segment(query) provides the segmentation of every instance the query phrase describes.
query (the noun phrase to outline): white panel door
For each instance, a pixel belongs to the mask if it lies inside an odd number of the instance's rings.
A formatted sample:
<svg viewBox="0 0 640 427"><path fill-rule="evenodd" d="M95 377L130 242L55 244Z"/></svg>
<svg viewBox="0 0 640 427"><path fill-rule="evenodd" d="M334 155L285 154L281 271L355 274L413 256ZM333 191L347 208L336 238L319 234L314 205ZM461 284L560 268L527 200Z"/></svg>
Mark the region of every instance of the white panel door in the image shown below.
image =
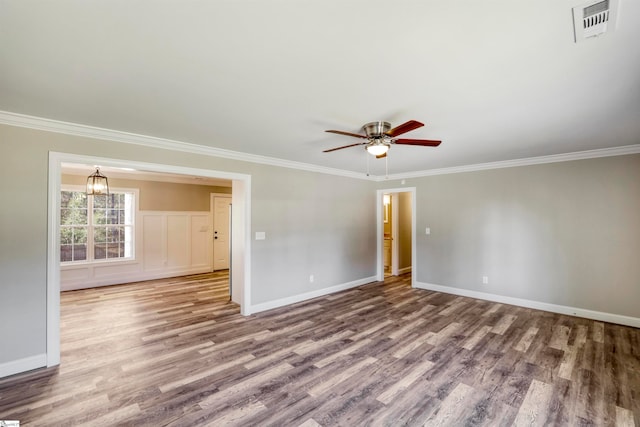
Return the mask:
<svg viewBox="0 0 640 427"><path fill-rule="evenodd" d="M213 270L229 269L230 238L230 215L231 197L214 197L214 210L213 255L214 257Z"/></svg>

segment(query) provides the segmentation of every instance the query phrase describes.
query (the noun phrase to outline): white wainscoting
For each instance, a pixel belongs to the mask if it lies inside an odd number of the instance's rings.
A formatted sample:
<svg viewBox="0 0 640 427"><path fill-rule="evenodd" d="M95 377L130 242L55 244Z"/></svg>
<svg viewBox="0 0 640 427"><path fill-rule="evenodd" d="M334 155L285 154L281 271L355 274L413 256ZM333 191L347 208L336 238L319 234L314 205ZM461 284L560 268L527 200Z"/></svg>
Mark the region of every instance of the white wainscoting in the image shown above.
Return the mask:
<svg viewBox="0 0 640 427"><path fill-rule="evenodd" d="M212 271L212 249L211 216L210 212L185 212L139 211L136 218L135 260L96 262L85 264L60 266L61 291L71 290L168 277Z"/></svg>

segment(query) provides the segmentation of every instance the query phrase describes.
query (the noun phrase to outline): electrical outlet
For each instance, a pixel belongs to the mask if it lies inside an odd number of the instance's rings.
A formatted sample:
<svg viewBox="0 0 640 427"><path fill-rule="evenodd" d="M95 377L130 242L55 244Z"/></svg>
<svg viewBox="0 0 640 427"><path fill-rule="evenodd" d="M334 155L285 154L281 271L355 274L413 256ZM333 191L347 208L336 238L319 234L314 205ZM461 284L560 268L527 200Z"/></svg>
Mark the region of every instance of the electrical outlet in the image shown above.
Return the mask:
<svg viewBox="0 0 640 427"><path fill-rule="evenodd" d="M487 284L489 283L489 279L488 276L483 276L482 278L482 282L483 284Z"/></svg>
<svg viewBox="0 0 640 427"><path fill-rule="evenodd" d="M312 283L314 282L314 275L310 275L309 278L309 282Z"/></svg>

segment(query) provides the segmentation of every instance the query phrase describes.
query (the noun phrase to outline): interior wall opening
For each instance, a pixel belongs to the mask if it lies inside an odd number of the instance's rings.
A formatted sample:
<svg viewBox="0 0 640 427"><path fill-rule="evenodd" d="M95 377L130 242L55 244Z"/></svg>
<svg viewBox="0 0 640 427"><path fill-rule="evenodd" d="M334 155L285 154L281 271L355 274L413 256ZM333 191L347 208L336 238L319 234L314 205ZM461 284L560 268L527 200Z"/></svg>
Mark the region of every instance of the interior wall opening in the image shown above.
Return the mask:
<svg viewBox="0 0 640 427"><path fill-rule="evenodd" d="M240 312L245 315L250 314L250 285L248 228L250 221L248 206L250 202L250 176L241 174L136 162L59 153L50 153L49 176L49 226L47 262L47 366L53 366L60 363L60 299L61 285L61 241L60 237L61 221L61 191L67 178L63 179L65 168L77 166L82 168L86 165L101 165L104 169L111 170L111 177L118 175L117 169L122 169L122 176L114 181L132 179L133 170L152 177L160 182L181 179L200 183L204 182L231 185L231 193L225 194L235 204L235 211L230 219L229 248L233 247L234 256L229 255L230 262L227 270L228 274L233 271L233 293L230 286L227 287L233 295L233 301L240 305ZM213 250L212 213L208 208L205 223L177 220L177 226L189 224L193 235L202 234L210 254ZM150 224L159 221L167 226L167 212L157 216L152 211ZM141 224L137 224L136 238L137 244L146 245L149 253L153 252L149 244L139 240L141 233ZM192 256L208 259L210 267L207 272L213 271L213 255L203 255L190 252ZM92 263L102 267L108 266L108 262ZM167 263L167 258L162 258L159 263ZM168 277L165 270L160 276ZM205 264L198 264L196 270ZM146 256L143 249L141 257Z"/></svg>

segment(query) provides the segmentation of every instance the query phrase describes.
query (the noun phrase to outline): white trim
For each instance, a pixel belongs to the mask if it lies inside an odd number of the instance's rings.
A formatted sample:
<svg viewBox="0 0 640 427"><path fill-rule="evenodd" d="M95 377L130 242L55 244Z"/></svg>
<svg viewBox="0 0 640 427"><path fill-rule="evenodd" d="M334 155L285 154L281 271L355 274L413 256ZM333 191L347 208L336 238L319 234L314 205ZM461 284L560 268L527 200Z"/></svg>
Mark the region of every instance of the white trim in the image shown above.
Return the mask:
<svg viewBox="0 0 640 427"><path fill-rule="evenodd" d="M412 237L411 270L411 281L412 287L417 280L417 230L416 226L417 222L417 194L414 186L412 193L411 194L412 200L412 217L411 221L412 225Z"/></svg>
<svg viewBox="0 0 640 427"><path fill-rule="evenodd" d="M377 280L375 276L364 278L346 283L301 294L293 296L258 304L251 306L251 313L256 313L281 307L307 300L327 295L356 287L373 282Z"/></svg>
<svg viewBox="0 0 640 427"><path fill-rule="evenodd" d="M8 125L71 135L93 138L189 153L230 159L242 161L353 178L378 182L401 179L505 168L604 157L634 154L640 153L640 144L636 144L617 147L597 149L550 155L444 168L402 173L385 176L374 176L356 172L270 157L240 152L162 138L49 119L5 111L0 111L0 123Z"/></svg>
<svg viewBox="0 0 640 427"><path fill-rule="evenodd" d="M236 160L287 168L348 177L365 180L372 180L372 178L363 173L349 171L271 157L223 149L202 145L144 135L49 119L37 117L4 111L0 111L0 123L15 126L104 140L138 145L155 148L188 153Z"/></svg>
<svg viewBox="0 0 640 427"><path fill-rule="evenodd" d="M49 152L48 220L47 255L47 312L46 367L60 364L60 277L58 225L59 221L62 163L100 164L104 166L125 167L156 172L163 172L187 175L226 179L232 180L232 193L238 205L245 205L241 223L244 223L242 239L235 247L245 255L234 261L234 268L245 273L238 276L238 284L242 289L241 313L245 315L250 314L249 301L251 281L250 268L251 241L249 235L251 221L250 200L251 176L244 174L177 166L132 161L56 152Z"/></svg>
<svg viewBox="0 0 640 427"><path fill-rule="evenodd" d="M0 364L0 378L7 377L13 375L48 366L46 353L37 355Z"/></svg>
<svg viewBox="0 0 640 427"><path fill-rule="evenodd" d="M640 144L624 146L590 150L559 154L510 160L485 163L443 168L395 174L391 175L387 178L380 176L374 177L377 182L440 175L506 168L570 161L606 157L634 154L640 153Z"/></svg>
<svg viewBox="0 0 640 427"><path fill-rule="evenodd" d="M247 316L251 314L250 308L251 306L251 276L252 272L251 267L251 246L252 242L251 235L251 214L252 210L251 205L251 192L252 184L251 179L242 181L242 191L239 195L240 197L244 196L243 205L241 214L244 221L245 242L244 243L243 260L240 261L244 268L243 273L244 273L243 282L244 284L242 293L243 297L241 305L241 314ZM237 194L235 190L237 182L233 182L233 194ZM232 201L237 207L238 203L234 203L235 198L232 195ZM231 266L235 269L237 267Z"/></svg>
<svg viewBox="0 0 640 427"><path fill-rule="evenodd" d="M375 206L374 207L376 214L376 281L384 281L384 256L383 252L384 248L384 232L383 228L384 222L384 194L385 194L384 190L376 190Z"/></svg>
<svg viewBox="0 0 640 427"><path fill-rule="evenodd" d="M242 315L247 316L252 313L251 302L251 248L252 244L251 235L251 180L249 175L249 179L242 179L233 180L232 185L232 224L242 224L239 226L232 225L232 255L230 273L230 280L234 297L233 301L240 305Z"/></svg>
<svg viewBox="0 0 640 427"><path fill-rule="evenodd" d="M56 154L49 152L49 163L48 213L47 268L47 289L46 312L47 319L46 330L46 366L51 367L60 364L60 260L59 231L58 226L60 222L61 184L61 161Z"/></svg>
<svg viewBox="0 0 640 427"><path fill-rule="evenodd" d="M399 197L398 193L393 193L390 195L391 203L391 270L391 274L395 276L399 275L399 217Z"/></svg>
<svg viewBox="0 0 640 427"><path fill-rule="evenodd" d="M640 318L590 310L581 308L560 305L500 295L452 287L420 282L414 282L414 287L416 288L446 293L518 306L567 315L581 317L589 319L640 328Z"/></svg>

